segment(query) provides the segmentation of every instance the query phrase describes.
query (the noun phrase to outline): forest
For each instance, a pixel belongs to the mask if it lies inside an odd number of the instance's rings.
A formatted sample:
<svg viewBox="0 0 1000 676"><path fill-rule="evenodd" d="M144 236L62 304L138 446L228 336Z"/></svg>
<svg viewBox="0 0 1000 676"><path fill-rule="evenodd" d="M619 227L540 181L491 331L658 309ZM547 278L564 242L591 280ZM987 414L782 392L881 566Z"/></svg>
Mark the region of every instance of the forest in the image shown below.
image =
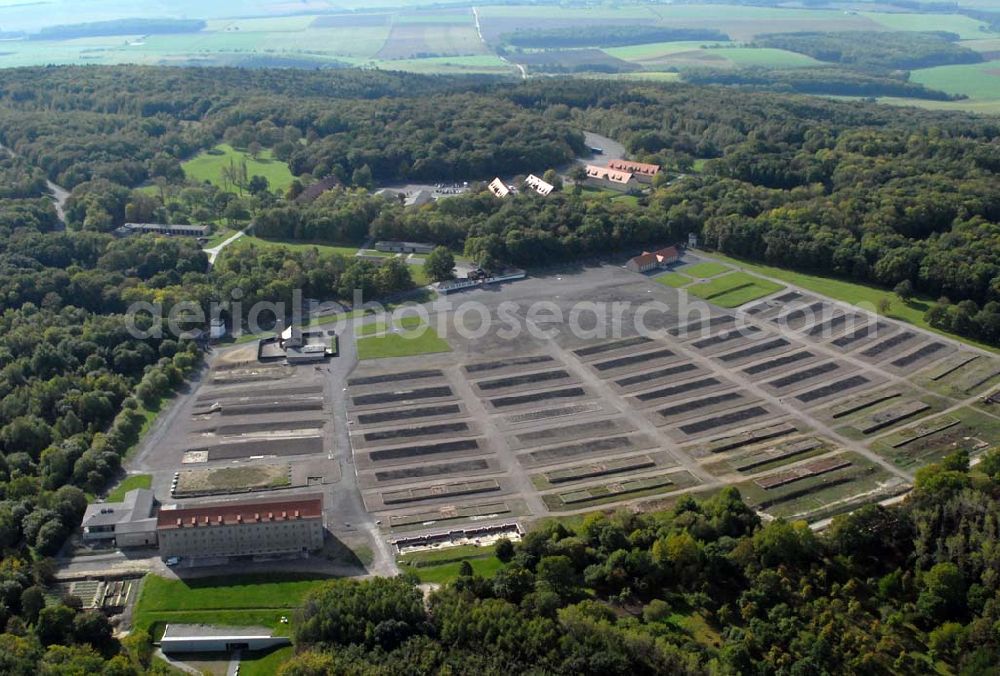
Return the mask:
<svg viewBox="0 0 1000 676"><path fill-rule="evenodd" d="M907 74L889 74L861 71L838 67L818 67L798 69L786 69L754 67L741 69L689 68L681 74L685 82L696 84L734 85L768 91L789 92L808 94L869 97L890 96L943 101L960 99L964 95L953 95L907 80Z"/></svg>
<svg viewBox="0 0 1000 676"><path fill-rule="evenodd" d="M695 231L709 248L749 259L891 287L904 283L939 300L930 310L932 325L1000 342L1000 125L993 119L727 88L554 79L514 84L485 78L424 77L380 72L322 72L219 69L59 67L0 71L0 142L14 153L0 156L0 623L0 673L56 673L137 673L149 668L148 636L117 644L100 618L79 611L73 599L41 609L38 589L52 576L50 558L78 524L87 501L120 476L121 461L161 406L202 365L199 344L156 331L154 319L140 319L147 338L129 332L124 311L135 300L161 304L166 313L183 300L226 303L241 288L245 302L288 300L296 287L315 297L349 299L356 287L375 297L412 288L407 266L249 242L226 251L213 267L193 240L111 236L124 220L254 225L262 238L358 245L367 236L435 242L481 262L536 266L630 254L639 248L682 240ZM373 671L392 655L408 664L475 664L492 673L533 659L557 672L632 673L655 670L780 673L927 671L930 664L992 666L997 608L995 554L996 469L986 459L970 473L960 458L926 475L918 495L896 510L866 511L817 538L795 524L760 525L732 493L662 515L613 517L578 532L552 527L516 546L499 581L464 580L432 600L433 614L413 605L338 638L325 631L328 604L415 593L407 579L329 592L307 608L298 642L304 649L287 673L329 673ZM529 193L497 201L479 181L559 168L582 150L584 129L618 139L634 159L665 167L649 193L633 200L610 200L569 185L545 198ZM296 173L291 189L279 193L254 176L229 189L185 179L181 162L222 142L246 149L269 150ZM413 210L372 193L381 182L419 178L428 182L468 180L471 191ZM696 646L679 634L670 618L691 611L706 619L718 644ZM46 190L46 177L70 188L64 230ZM296 199L317 180L335 177L340 186L311 201ZM481 618L460 627L448 617ZM333 654L317 649L344 640Z"/></svg>
<svg viewBox="0 0 1000 676"><path fill-rule="evenodd" d="M539 49L589 47L609 47L658 42L706 40L704 41L728 41L729 36L717 30L700 28L676 28L653 26L629 25L609 25L605 26L579 26L558 28L521 29L513 33L500 35L501 43L517 48Z"/></svg>
<svg viewBox="0 0 1000 676"><path fill-rule="evenodd" d="M776 48L802 53L819 60L870 71L881 72L899 69L912 69L983 61L983 57L977 52L956 44L959 36L952 33L878 32L850 31L852 32L766 34L757 37L754 42L757 46Z"/></svg>
<svg viewBox="0 0 1000 676"><path fill-rule="evenodd" d="M993 450L972 471L961 453L919 471L914 492L902 505L865 507L836 519L826 531L817 534L803 522L761 521L731 486L708 499L683 498L665 511L642 514L627 511L590 515L573 529L555 520L541 523L516 545L501 539L495 550L504 567L491 578L476 577L468 563L458 579L425 599L411 578L331 581L308 596L295 625L296 656L279 671L285 676L327 674L534 673L610 675L615 674L987 674L1000 669L1000 579L997 524L1000 513L1000 452Z"/></svg>

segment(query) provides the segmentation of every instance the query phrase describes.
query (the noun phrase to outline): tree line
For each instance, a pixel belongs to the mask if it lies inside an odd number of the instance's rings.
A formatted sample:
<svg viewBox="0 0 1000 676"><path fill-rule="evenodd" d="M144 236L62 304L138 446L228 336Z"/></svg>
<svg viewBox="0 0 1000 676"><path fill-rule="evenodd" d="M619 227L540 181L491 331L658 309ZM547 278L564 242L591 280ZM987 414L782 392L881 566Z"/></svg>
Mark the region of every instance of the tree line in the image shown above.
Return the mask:
<svg viewBox="0 0 1000 676"><path fill-rule="evenodd" d="M490 577L477 576L465 561L456 580L425 599L412 576L327 582L307 597L294 625L297 655L279 670L284 676L379 673L727 674L786 674L991 673L1000 667L1000 590L996 555L1000 489L1000 451L993 449L972 471L967 454L959 453L918 471L914 493L901 504L889 507L870 505L835 519L827 530L817 534L803 522L762 521L730 486L709 499L682 498L665 511L643 514L626 511L588 516L574 529L552 520L533 529L517 544L501 539L494 550L503 567Z"/></svg>

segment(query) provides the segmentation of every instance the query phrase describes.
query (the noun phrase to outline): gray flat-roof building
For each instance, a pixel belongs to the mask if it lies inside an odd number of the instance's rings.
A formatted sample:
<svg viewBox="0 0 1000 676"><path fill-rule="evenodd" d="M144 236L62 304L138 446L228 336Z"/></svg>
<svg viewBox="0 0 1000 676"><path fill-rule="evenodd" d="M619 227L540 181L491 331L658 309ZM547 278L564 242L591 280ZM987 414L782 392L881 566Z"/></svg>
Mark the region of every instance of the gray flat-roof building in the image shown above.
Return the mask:
<svg viewBox="0 0 1000 676"><path fill-rule="evenodd" d="M126 223L114 232L120 236L127 236L136 233L149 233L174 236L206 237L209 233L209 225L167 224L137 223Z"/></svg>
<svg viewBox="0 0 1000 676"><path fill-rule="evenodd" d="M266 650L276 647L290 645L290 637L272 636L272 632L269 628L251 626L237 627L196 624L175 624L171 623L166 625L160 643L161 650L165 653L226 652L237 650Z"/></svg>
<svg viewBox="0 0 1000 676"><path fill-rule="evenodd" d="M126 493L122 502L108 502L91 504L87 507L82 523L84 541L91 543L103 543L121 548L149 546L155 546L157 542L156 524L157 520L154 514L155 503L153 492L147 489L135 489Z"/></svg>
<svg viewBox="0 0 1000 676"><path fill-rule="evenodd" d="M375 249L380 252L401 253L430 253L435 249L435 244L413 242L395 241L378 241L375 245Z"/></svg>

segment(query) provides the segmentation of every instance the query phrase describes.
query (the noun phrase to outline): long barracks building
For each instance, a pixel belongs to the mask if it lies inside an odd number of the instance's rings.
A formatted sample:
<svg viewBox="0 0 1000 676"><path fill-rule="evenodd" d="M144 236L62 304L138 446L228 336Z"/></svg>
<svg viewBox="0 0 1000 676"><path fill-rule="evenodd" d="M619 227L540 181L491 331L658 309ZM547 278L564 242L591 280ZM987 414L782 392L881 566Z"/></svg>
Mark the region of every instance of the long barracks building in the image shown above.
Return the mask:
<svg viewBox="0 0 1000 676"><path fill-rule="evenodd" d="M159 510L156 529L161 556L197 557L252 556L303 553L322 549L324 536L322 495L310 495L293 499L203 504L198 506Z"/></svg>

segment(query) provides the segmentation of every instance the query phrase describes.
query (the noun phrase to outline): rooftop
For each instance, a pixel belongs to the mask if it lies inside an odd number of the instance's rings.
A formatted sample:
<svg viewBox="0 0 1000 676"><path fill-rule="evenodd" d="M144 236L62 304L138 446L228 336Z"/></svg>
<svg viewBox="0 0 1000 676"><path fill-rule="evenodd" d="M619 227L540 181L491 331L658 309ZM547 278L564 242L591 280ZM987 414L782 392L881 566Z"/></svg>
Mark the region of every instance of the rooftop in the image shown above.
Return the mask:
<svg viewBox="0 0 1000 676"><path fill-rule="evenodd" d="M294 499L214 503L204 504L190 507L164 508L158 513L157 530L166 530L180 528L203 527L252 523L271 522L318 518L322 517L323 503L322 496L317 494Z"/></svg>
<svg viewBox="0 0 1000 676"><path fill-rule="evenodd" d="M274 634L270 628L256 626L227 626L200 624L178 624L170 623L165 626L162 638L167 639L196 638L269 638Z"/></svg>
<svg viewBox="0 0 1000 676"><path fill-rule="evenodd" d="M616 160L609 160L607 164L609 168L634 174L640 174L650 176L657 174L660 170L659 165L644 163L618 159Z"/></svg>
<svg viewBox="0 0 1000 676"><path fill-rule="evenodd" d="M489 190L497 197L502 198L507 197L510 193L509 189L499 177L492 180L488 185Z"/></svg>
<svg viewBox="0 0 1000 676"><path fill-rule="evenodd" d="M622 183L628 183L633 177L632 173L595 165L587 165L586 170L587 176L593 178L605 179L613 182Z"/></svg>
<svg viewBox="0 0 1000 676"><path fill-rule="evenodd" d="M525 183L537 193L542 196L546 196L552 192L555 186L532 174L530 174L525 178Z"/></svg>
<svg viewBox="0 0 1000 676"><path fill-rule="evenodd" d="M116 525L150 518L153 509L154 495L150 489L132 489L126 493L122 502L107 502L88 505L81 525L85 528Z"/></svg>

